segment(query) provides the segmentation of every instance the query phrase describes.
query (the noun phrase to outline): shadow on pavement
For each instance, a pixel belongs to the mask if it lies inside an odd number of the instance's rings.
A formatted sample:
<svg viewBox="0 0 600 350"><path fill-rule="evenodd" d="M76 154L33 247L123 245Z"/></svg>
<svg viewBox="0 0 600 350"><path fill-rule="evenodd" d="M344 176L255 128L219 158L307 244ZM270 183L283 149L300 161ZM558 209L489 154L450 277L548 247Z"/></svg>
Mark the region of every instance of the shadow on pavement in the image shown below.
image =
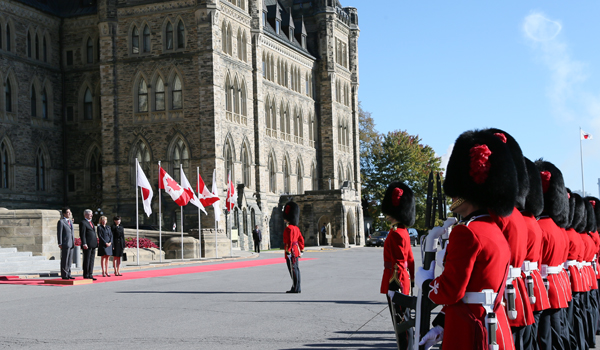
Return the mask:
<svg viewBox="0 0 600 350"><path fill-rule="evenodd" d="M119 291L114 293L133 294L285 294L285 292L251 292L229 291Z"/></svg>
<svg viewBox="0 0 600 350"><path fill-rule="evenodd" d="M306 344L302 347L290 348L281 350L298 350L315 349L322 350L345 349L397 349L395 338L393 332L383 331L363 331L365 332L340 331L335 334L346 335L349 337L339 338L329 338L327 343Z"/></svg>

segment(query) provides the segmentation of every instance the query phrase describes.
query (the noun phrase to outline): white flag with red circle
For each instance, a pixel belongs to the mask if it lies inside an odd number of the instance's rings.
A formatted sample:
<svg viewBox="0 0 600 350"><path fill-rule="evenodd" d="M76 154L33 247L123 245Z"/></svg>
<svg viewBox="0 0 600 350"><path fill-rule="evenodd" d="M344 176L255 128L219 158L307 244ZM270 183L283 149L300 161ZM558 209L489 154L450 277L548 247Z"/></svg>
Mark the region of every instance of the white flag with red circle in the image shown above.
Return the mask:
<svg viewBox="0 0 600 350"><path fill-rule="evenodd" d="M592 135L588 133L587 133L580 129L581 136L581 140L589 140L593 139Z"/></svg>
<svg viewBox="0 0 600 350"><path fill-rule="evenodd" d="M142 196L144 210L149 218L152 213L151 204L151 200L153 196L153 191L150 184L137 160L136 159L137 167L137 173L136 186L140 187Z"/></svg>

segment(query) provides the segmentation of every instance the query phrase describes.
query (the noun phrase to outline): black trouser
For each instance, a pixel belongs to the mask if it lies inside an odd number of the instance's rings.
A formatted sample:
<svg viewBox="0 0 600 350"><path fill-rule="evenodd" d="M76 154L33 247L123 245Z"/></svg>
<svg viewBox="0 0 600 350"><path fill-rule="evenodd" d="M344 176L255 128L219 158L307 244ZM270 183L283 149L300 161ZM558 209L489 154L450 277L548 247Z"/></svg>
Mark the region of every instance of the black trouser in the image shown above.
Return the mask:
<svg viewBox="0 0 600 350"><path fill-rule="evenodd" d="M538 331L540 320L542 313L542 311L533 311L534 321L534 323L530 326L531 334L530 332L531 340L531 349L535 350L539 350L540 349L538 341Z"/></svg>
<svg viewBox="0 0 600 350"><path fill-rule="evenodd" d="M565 348L561 338L560 329L562 326L562 322L561 317L562 309L548 309L543 311L539 321L538 332L538 342L540 350L565 350Z"/></svg>
<svg viewBox="0 0 600 350"><path fill-rule="evenodd" d="M585 350L589 349L586 342L585 336L586 332L585 321L585 311L583 307L582 299L583 293L579 292L573 292L572 308L569 309L569 317L568 321L571 328L571 332L570 341L572 350Z"/></svg>
<svg viewBox="0 0 600 350"><path fill-rule="evenodd" d="M588 346L592 348L596 346L595 336L596 338L594 326L597 322L596 315L598 307L598 302L596 297L597 293L597 290L592 290L584 294L584 305L583 305L586 315L587 324L586 331L586 338Z"/></svg>
<svg viewBox="0 0 600 350"><path fill-rule="evenodd" d="M72 264L74 247L73 246L69 247L66 247L66 245L62 245L61 252L61 276L63 279L66 278L71 277L71 268Z"/></svg>
<svg viewBox="0 0 600 350"><path fill-rule="evenodd" d="M571 346L570 337L570 333L571 327L569 323L568 315L569 313L569 309L572 309L573 305L573 301L570 301L567 308L561 309L561 321L560 334L564 347L564 349L569 350L573 350Z"/></svg>
<svg viewBox="0 0 600 350"><path fill-rule="evenodd" d="M301 288L300 284L301 282L299 266L299 261L298 257L296 257L292 256L292 257L288 259L286 255L286 261L291 278L292 276L293 285L291 289L292 292L296 292L297 293L301 292Z"/></svg>
<svg viewBox="0 0 600 350"><path fill-rule="evenodd" d="M89 248L83 250L83 277L86 278L91 278L93 274L94 263L95 257L96 248Z"/></svg>
<svg viewBox="0 0 600 350"><path fill-rule="evenodd" d="M254 241L254 251L258 253L260 253L260 241Z"/></svg>
<svg viewBox="0 0 600 350"><path fill-rule="evenodd" d="M520 326L522 327L510 327L512 332L513 340L515 347L516 350L523 350L525 349L523 341L524 336L525 326Z"/></svg>
<svg viewBox="0 0 600 350"><path fill-rule="evenodd" d="M402 320L410 320L410 309L399 306L394 304L390 299L388 295L386 295L393 323L398 324ZM414 327L410 327L409 329L401 334L396 334L398 349L403 350L409 350L413 349L414 345ZM396 325L394 325L394 330L396 330ZM393 306L394 310L391 310Z"/></svg>

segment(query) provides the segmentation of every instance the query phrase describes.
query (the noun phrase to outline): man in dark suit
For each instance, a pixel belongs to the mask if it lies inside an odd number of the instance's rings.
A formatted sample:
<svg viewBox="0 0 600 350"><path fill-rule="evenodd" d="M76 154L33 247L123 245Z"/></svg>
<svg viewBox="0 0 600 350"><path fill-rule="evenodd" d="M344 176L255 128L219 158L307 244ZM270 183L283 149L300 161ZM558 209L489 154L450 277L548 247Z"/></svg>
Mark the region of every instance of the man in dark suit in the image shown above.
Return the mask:
<svg viewBox="0 0 600 350"><path fill-rule="evenodd" d="M254 244L254 248L255 252L260 253L260 245L262 238L261 232L258 225L256 225L254 230L252 232Z"/></svg>
<svg viewBox="0 0 600 350"><path fill-rule="evenodd" d="M57 223L57 239L58 245L61 250L61 275L62 279L76 279L71 276L71 268L73 256L74 242L73 225L71 219L72 214L70 208L64 207L62 210L62 218Z"/></svg>
<svg viewBox="0 0 600 350"><path fill-rule="evenodd" d="M92 221L93 214L91 210L87 209L84 212L85 219L80 222L79 227L79 232L81 240L81 244L83 251L83 277L88 279L97 280L93 276L93 271L96 248L98 244L97 237L94 225Z"/></svg>

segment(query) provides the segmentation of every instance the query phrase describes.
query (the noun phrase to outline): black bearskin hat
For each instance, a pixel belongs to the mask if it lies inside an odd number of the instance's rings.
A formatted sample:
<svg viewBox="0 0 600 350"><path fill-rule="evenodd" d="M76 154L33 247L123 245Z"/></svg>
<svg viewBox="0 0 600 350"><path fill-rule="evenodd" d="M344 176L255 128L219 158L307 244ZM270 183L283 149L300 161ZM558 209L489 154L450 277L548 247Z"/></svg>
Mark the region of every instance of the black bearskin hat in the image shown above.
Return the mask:
<svg viewBox="0 0 600 350"><path fill-rule="evenodd" d="M572 194L569 188L566 188L568 195L569 211L566 228L569 229L573 227L577 223L573 221L575 208L575 198Z"/></svg>
<svg viewBox="0 0 600 350"><path fill-rule="evenodd" d="M585 232L585 229L587 225L587 216L584 201L579 194L573 193L571 195L571 199L575 201L573 220L571 225L575 230L576 232L581 233Z"/></svg>
<svg viewBox="0 0 600 350"><path fill-rule="evenodd" d="M542 182L542 187L544 195L544 212L552 218L556 225L562 228L565 228L568 222L569 206L567 194L562 173L555 165L542 159L538 159L535 163L541 176Z"/></svg>
<svg viewBox="0 0 600 350"><path fill-rule="evenodd" d="M292 225L297 226L299 222L300 210L298 204L292 201L290 201L284 205L283 212L283 219L288 221L288 223Z"/></svg>
<svg viewBox="0 0 600 350"><path fill-rule="evenodd" d="M595 214L593 205L588 201L584 201L585 207L586 207L587 223L585 230L587 232L593 232L597 230Z"/></svg>
<svg viewBox="0 0 600 350"><path fill-rule="evenodd" d="M590 196L588 196L584 198L584 200L590 202L590 203L594 209L594 212L597 226L600 226L600 200L596 197Z"/></svg>
<svg viewBox="0 0 600 350"><path fill-rule="evenodd" d="M542 213L544 206L544 201L543 197L542 184L540 174L535 165L532 161L525 157L524 158L528 174L529 182L529 190L527 195L524 209L528 211L536 217Z"/></svg>
<svg viewBox="0 0 600 350"><path fill-rule="evenodd" d="M491 128L484 130L493 134L502 140L507 146L512 157L517 175L518 189L516 200L516 206L521 209L525 208L526 197L528 193L530 184L529 181L528 173L521 148L515 139L511 135L500 129Z"/></svg>
<svg viewBox="0 0 600 350"><path fill-rule="evenodd" d="M415 200L413 191L405 184L401 181L395 181L390 184L387 189L383 200L381 204L381 212L385 215L392 217L405 227L409 227L413 225L415 221Z"/></svg>
<svg viewBox="0 0 600 350"><path fill-rule="evenodd" d="M509 216L513 211L517 194L517 176L514 164L508 149L502 141L490 132L478 131L467 131L460 135L456 141L447 166L446 176L444 182L444 190L447 196L454 198L461 198L483 209L489 210L500 216Z"/></svg>

